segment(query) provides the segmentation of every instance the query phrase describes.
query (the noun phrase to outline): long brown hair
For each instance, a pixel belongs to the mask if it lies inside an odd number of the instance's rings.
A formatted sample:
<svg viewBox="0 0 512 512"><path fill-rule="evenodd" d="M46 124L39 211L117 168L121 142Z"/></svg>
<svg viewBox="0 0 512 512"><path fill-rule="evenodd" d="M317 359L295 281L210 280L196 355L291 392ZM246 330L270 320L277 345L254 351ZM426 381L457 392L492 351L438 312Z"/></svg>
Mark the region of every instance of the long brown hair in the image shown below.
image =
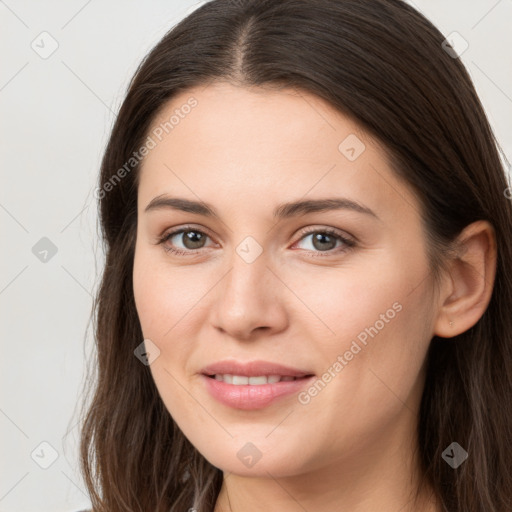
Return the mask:
<svg viewBox="0 0 512 512"><path fill-rule="evenodd" d="M209 463L182 434L160 398L148 368L133 355L143 337L133 297L132 278L137 220L137 179L139 164L131 159L147 138L151 122L171 98L186 89L219 79L243 86L289 87L313 93L355 121L384 146L396 173L410 185L420 199L433 271L441 269L446 249L466 225L482 218L495 227L498 255L495 285L487 310L473 328L451 339L432 338L427 357L427 377L421 403L418 434L420 456L426 480L447 512L503 512L512 510L512 283L509 265L512 260L512 210L506 192L508 185L496 140L470 78L461 61L443 49L444 36L425 17L401 0L213 0L200 7L169 31L141 63L132 80L116 120L102 162L98 193L101 226L106 258L101 284L94 302L95 356L88 382L95 387L90 405L84 403L80 449L81 468L95 512L183 512L193 507L199 512L212 512L222 481L222 471ZM455 470L442 459L442 451L455 441L469 452L469 458Z"/></svg>

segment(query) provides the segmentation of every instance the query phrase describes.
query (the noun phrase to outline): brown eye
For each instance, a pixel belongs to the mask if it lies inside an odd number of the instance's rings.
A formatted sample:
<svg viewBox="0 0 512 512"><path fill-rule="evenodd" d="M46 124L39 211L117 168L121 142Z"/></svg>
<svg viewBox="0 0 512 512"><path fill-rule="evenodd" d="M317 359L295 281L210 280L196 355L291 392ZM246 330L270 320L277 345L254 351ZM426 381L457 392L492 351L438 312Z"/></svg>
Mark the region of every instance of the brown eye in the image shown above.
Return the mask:
<svg viewBox="0 0 512 512"><path fill-rule="evenodd" d="M310 251L330 254L345 251L354 246L355 242L332 229L319 229L315 230L311 230L303 235L297 244L311 237L311 243L305 244L310 246L303 249Z"/></svg>
<svg viewBox="0 0 512 512"><path fill-rule="evenodd" d="M331 235L323 233L314 233L312 239L312 243L315 248L319 250L329 250L335 248L337 241L337 239Z"/></svg>
<svg viewBox="0 0 512 512"><path fill-rule="evenodd" d="M201 248L204 244L206 237L206 235L198 231L192 230L183 230L185 231L178 232L177 235L183 235L181 239L185 247L192 250Z"/></svg>
<svg viewBox="0 0 512 512"><path fill-rule="evenodd" d="M195 254L195 251L205 247L205 243L209 236L198 229L190 228L181 228L181 229L170 232L166 234L160 239L158 243L163 245L163 248L168 252L179 254Z"/></svg>

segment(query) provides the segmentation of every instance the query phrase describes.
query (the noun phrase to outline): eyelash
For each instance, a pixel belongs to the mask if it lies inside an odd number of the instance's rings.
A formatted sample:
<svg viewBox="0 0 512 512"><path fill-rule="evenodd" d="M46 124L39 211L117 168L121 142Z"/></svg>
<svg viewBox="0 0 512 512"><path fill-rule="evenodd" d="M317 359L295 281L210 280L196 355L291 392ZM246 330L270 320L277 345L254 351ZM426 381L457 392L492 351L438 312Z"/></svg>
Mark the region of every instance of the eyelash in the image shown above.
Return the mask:
<svg viewBox="0 0 512 512"><path fill-rule="evenodd" d="M306 251L316 253L315 257L326 257L345 252L357 245L355 241L340 234L337 230L330 228L324 228L322 229L317 229L305 230L300 233L301 236L296 243L300 242L307 236L311 234L318 233L326 234L330 236L333 236L342 242L346 246L336 249L331 249L327 251ZM208 237L208 234L191 226L186 226L179 229L169 232L158 238L157 245L162 245L164 250L168 253L172 253L177 255L190 256L196 255L202 249L196 249L186 250L176 249L172 247L166 246L164 244L175 235L189 231L192 231Z"/></svg>

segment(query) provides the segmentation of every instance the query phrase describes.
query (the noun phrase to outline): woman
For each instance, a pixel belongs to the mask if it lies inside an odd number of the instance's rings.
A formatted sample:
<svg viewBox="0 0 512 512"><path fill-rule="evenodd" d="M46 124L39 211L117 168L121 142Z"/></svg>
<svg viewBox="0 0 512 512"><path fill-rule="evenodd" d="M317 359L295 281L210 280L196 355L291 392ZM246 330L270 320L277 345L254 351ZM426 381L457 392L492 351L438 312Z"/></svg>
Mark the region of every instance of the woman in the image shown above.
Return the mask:
<svg viewBox="0 0 512 512"><path fill-rule="evenodd" d="M103 159L98 194L107 261L96 303L97 383L84 420L81 445L82 467L95 512L140 511L296 511L512 511L512 344L511 327L512 281L510 277L512 215L506 179L494 137L469 76L443 35L424 17L401 0L212 1L200 7L170 31L140 64L118 116Z"/></svg>

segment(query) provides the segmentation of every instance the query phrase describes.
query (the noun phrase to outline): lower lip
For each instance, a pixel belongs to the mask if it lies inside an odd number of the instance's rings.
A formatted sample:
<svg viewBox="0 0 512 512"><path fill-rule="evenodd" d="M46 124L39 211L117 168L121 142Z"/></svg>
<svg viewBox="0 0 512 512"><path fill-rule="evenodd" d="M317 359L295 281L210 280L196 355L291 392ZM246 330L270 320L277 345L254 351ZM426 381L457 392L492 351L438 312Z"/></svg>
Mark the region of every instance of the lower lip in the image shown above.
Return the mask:
<svg viewBox="0 0 512 512"><path fill-rule="evenodd" d="M260 409L267 406L280 398L299 392L303 388L311 383L315 376L298 379L293 381L282 381L270 384L254 385L235 385L226 383L204 375L202 376L208 391L214 398L225 405L238 409L249 410Z"/></svg>

